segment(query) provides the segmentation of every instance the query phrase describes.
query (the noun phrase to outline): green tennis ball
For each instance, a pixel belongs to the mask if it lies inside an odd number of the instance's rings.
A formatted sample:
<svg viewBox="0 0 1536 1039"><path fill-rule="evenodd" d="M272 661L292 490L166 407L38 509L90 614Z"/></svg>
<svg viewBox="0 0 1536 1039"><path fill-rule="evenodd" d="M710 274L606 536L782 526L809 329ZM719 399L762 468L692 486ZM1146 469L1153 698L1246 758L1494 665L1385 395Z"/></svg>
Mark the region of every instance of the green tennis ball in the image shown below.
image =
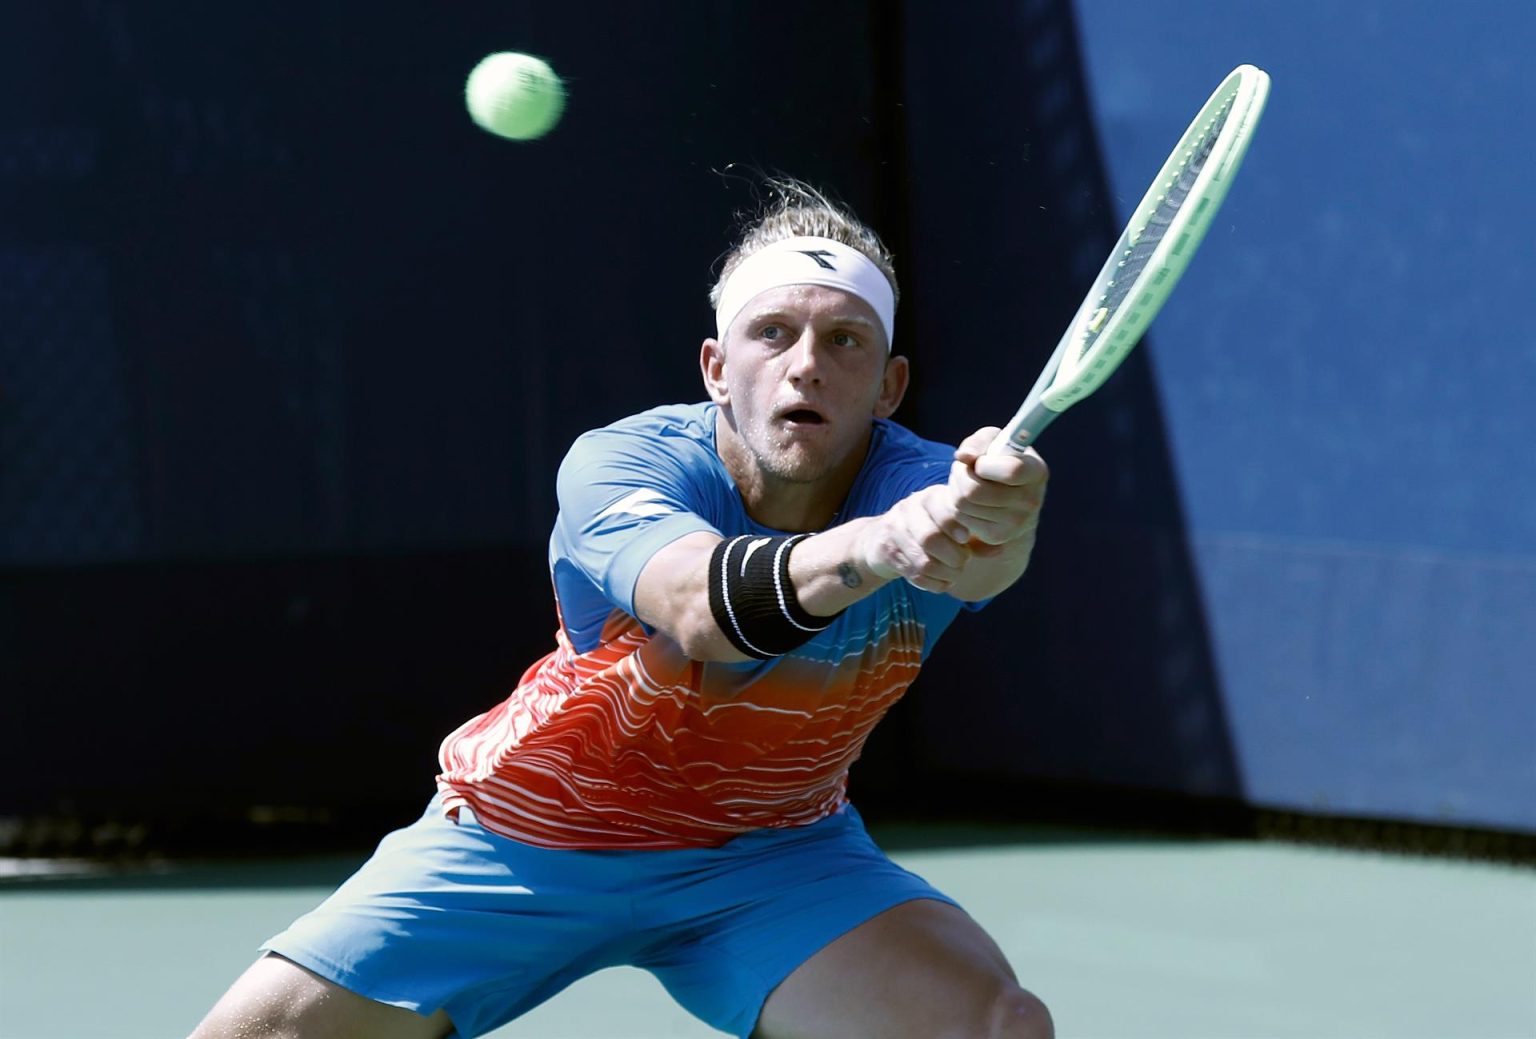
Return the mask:
<svg viewBox="0 0 1536 1039"><path fill-rule="evenodd" d="M565 91L562 81L545 61L530 55L512 52L499 52L488 55L477 64L468 77L465 90L466 105L475 124L496 135L513 140L530 140L544 136L558 121L565 106Z"/></svg>

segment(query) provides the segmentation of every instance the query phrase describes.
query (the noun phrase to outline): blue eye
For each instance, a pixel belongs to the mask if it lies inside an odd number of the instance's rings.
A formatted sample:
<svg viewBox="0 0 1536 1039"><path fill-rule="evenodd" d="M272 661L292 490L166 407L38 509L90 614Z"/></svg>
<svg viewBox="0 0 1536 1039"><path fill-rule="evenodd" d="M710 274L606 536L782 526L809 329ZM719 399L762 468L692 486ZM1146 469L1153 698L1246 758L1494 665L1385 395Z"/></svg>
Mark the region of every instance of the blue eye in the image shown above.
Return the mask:
<svg viewBox="0 0 1536 1039"><path fill-rule="evenodd" d="M834 337L834 341L838 346L851 347L857 347L861 342L854 336L848 333L837 333Z"/></svg>
<svg viewBox="0 0 1536 1039"><path fill-rule="evenodd" d="M760 338L767 340L776 340L779 336L781 330L779 326L775 325L767 325L759 333Z"/></svg>

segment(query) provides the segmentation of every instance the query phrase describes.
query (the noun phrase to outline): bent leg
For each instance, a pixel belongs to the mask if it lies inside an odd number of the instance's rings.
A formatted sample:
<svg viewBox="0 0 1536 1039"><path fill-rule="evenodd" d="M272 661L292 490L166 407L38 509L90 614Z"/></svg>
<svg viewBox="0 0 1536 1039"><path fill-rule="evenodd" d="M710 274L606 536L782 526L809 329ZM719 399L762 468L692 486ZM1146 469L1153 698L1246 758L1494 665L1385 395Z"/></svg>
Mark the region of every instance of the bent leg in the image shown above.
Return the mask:
<svg viewBox="0 0 1536 1039"><path fill-rule="evenodd" d="M441 1039L453 1030L453 1024L442 1009L429 1016L370 1000L339 986L278 955L269 954L256 961L234 984L212 1009L188 1039Z"/></svg>
<svg viewBox="0 0 1536 1039"><path fill-rule="evenodd" d="M1021 988L997 944L961 909L927 898L904 903L873 918L823 948L793 972L768 996L758 1020L753 1039L827 1039L838 1037L1005 1039L1052 1039L1053 1023L1043 1003Z"/></svg>

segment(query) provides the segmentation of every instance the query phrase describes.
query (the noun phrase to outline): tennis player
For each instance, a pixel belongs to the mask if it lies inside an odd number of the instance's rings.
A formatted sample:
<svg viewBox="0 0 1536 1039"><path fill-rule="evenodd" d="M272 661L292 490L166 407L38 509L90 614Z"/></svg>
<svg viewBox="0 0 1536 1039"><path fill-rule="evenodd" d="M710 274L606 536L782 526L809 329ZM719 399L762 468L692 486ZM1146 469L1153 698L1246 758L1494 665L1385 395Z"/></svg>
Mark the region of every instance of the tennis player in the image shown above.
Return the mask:
<svg viewBox="0 0 1536 1039"><path fill-rule="evenodd" d="M438 791L420 821L385 838L372 858L328 900L273 939L195 1031L195 1037L476 1037L512 1020L586 974L621 963L648 969L688 1011L723 1032L745 1037L1048 1037L1054 1030L1045 1005L1021 987L996 943L948 896L893 863L873 844L846 793L847 773L870 731L913 680L941 632L958 616L1014 584L1030 558L1048 473L1039 456L984 456L996 428L980 429L956 449L924 440L889 419L908 388L909 361L890 351L898 291L889 254L871 229L809 187L785 180L730 254L711 295L717 327L699 353L708 402L655 408L579 437L561 465L550 562L559 623L554 650L527 670L508 699L454 731L442 745Z"/></svg>

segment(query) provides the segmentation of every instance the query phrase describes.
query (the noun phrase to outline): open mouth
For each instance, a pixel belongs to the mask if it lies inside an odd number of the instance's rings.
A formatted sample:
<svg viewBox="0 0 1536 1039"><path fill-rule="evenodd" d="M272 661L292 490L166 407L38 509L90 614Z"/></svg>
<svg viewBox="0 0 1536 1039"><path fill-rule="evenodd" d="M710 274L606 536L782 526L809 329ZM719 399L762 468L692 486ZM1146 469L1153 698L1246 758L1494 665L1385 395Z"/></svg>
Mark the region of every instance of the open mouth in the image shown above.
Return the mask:
<svg viewBox="0 0 1536 1039"><path fill-rule="evenodd" d="M787 422L798 425L819 425L826 423L826 418L819 412L810 408L791 408L780 413L780 419Z"/></svg>

